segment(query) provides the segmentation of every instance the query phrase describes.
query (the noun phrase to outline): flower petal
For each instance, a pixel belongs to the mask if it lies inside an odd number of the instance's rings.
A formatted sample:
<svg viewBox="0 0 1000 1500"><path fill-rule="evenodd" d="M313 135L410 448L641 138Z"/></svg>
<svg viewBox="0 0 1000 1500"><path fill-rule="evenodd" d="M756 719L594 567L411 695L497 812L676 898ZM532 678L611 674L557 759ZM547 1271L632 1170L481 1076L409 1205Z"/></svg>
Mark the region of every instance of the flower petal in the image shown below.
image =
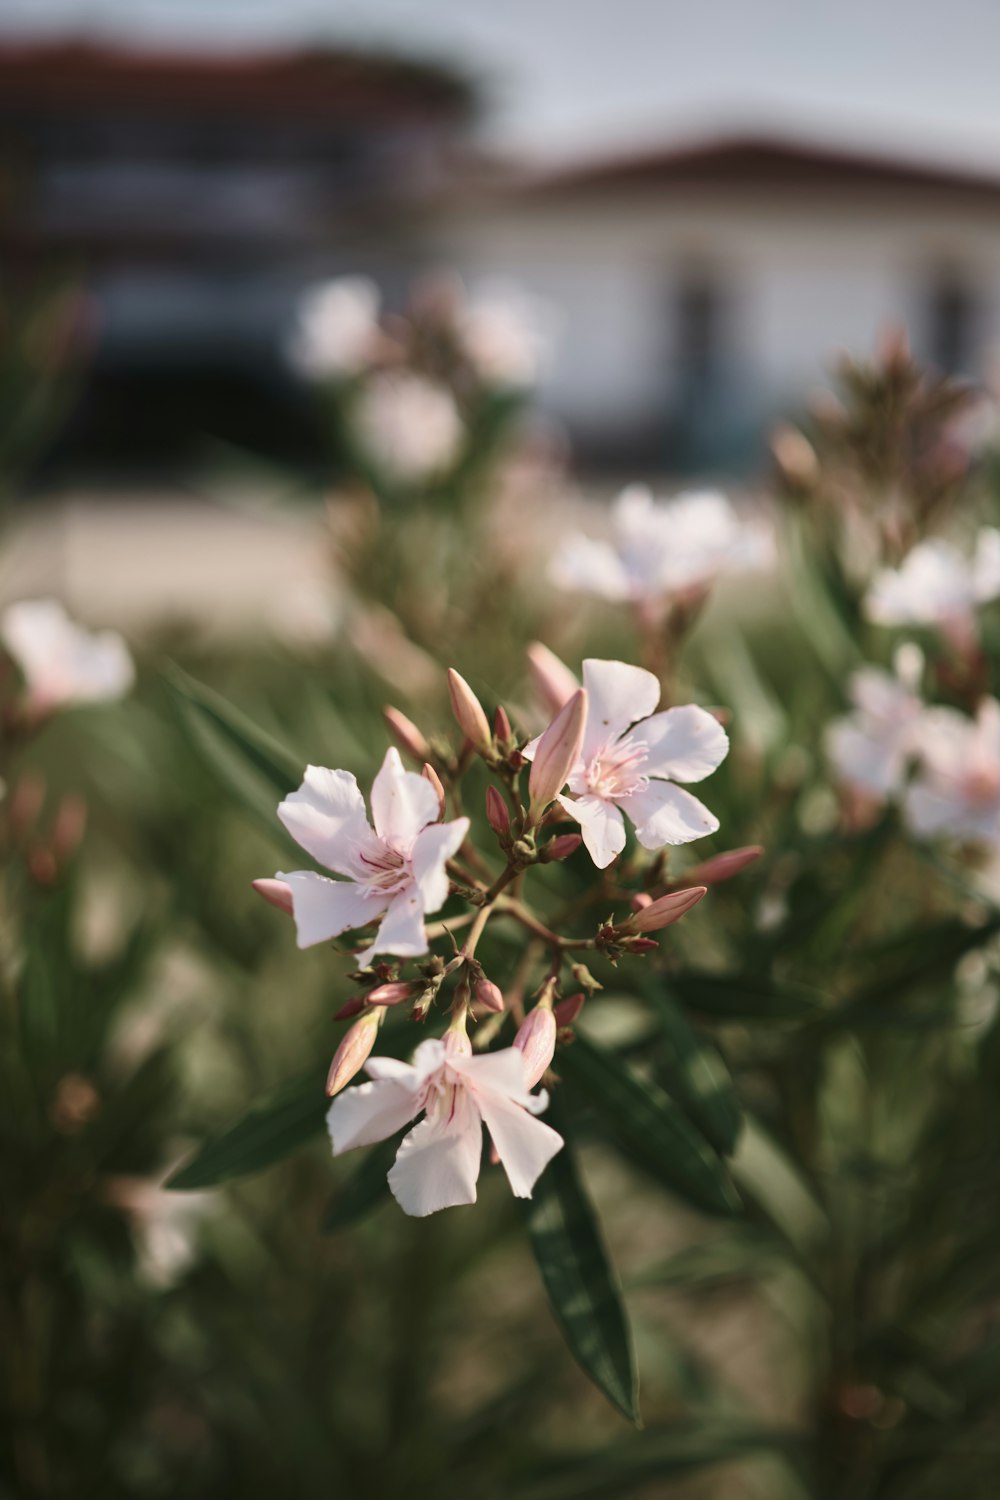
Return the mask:
<svg viewBox="0 0 1000 1500"><path fill-rule="evenodd" d="M980 603L987 602L1000 594L1000 532L997 528L987 527L980 530L977 540L973 563L973 588L976 601Z"/></svg>
<svg viewBox="0 0 1000 1500"><path fill-rule="evenodd" d="M719 827L718 819L694 796L669 782L654 780L621 800L619 805L635 824L638 840L645 849L658 849L666 845L683 844L715 832Z"/></svg>
<svg viewBox="0 0 1000 1500"><path fill-rule="evenodd" d="M570 535L555 554L549 569L550 578L560 588L590 593L615 601L625 600L631 596L631 584L627 571L614 547L606 541L593 539L581 534Z"/></svg>
<svg viewBox="0 0 1000 1500"><path fill-rule="evenodd" d="M327 1114L327 1124L334 1155L388 1138L413 1118L419 1109L418 1095L406 1081L393 1079L366 1083L348 1088L335 1098Z"/></svg>
<svg viewBox="0 0 1000 1500"><path fill-rule="evenodd" d="M350 882L332 880L310 870L290 873L279 872L277 878L287 884L291 892L298 947L304 948L330 940L349 930L364 926L377 918L386 907L385 897L376 892L372 893Z"/></svg>
<svg viewBox="0 0 1000 1500"><path fill-rule="evenodd" d="M372 835L367 823L363 798L354 775L344 770L335 770L309 765L300 788L282 801L277 810L278 817L292 837L310 854L327 868L342 875L359 875L355 853L359 842L372 841Z"/></svg>
<svg viewBox="0 0 1000 1500"><path fill-rule="evenodd" d="M655 675L642 668L611 660L586 659L582 669L583 684L588 694L589 709L582 749L583 758L588 761L597 749L622 735L631 724L654 713L660 698L660 685Z"/></svg>
<svg viewBox="0 0 1000 1500"><path fill-rule="evenodd" d="M409 854L419 831L438 817L438 801L436 791L421 774L405 771L396 747L390 747L386 753L383 764L374 781L371 794L372 818L377 835L399 853Z"/></svg>
<svg viewBox="0 0 1000 1500"><path fill-rule="evenodd" d="M505 1171L512 1191L516 1197L529 1198L536 1181L547 1164L563 1147L563 1138L553 1129L534 1117L504 1093L477 1087L476 1102Z"/></svg>
<svg viewBox="0 0 1000 1500"><path fill-rule="evenodd" d="M696 704L672 708L648 718L635 732L635 737L645 742L649 748L647 760L642 769L648 775L686 782L700 781L717 769L728 753L729 743L725 730L713 715Z"/></svg>
<svg viewBox="0 0 1000 1500"><path fill-rule="evenodd" d="M469 820L465 817L446 823L436 823L424 828L417 837L413 846L411 861L414 878L420 893L424 912L437 912L448 896L448 878L445 866L448 859L456 854L469 829Z"/></svg>
<svg viewBox="0 0 1000 1500"><path fill-rule="evenodd" d="M596 866L602 869L608 866L625 847L626 837L624 821L616 804L593 795L588 794L577 798L561 796L557 800L567 813L579 823L584 843Z"/></svg>
<svg viewBox="0 0 1000 1500"><path fill-rule="evenodd" d="M429 950L423 923L424 910L417 885L411 884L392 898L372 945L355 957L359 967L364 967L376 953L389 953L404 957L420 956Z"/></svg>
<svg viewBox="0 0 1000 1500"><path fill-rule="evenodd" d="M474 1203L482 1153L482 1125L478 1109L464 1089L457 1089L453 1112L422 1120L404 1139L388 1176L390 1189L403 1211L412 1216L423 1217L446 1207Z"/></svg>

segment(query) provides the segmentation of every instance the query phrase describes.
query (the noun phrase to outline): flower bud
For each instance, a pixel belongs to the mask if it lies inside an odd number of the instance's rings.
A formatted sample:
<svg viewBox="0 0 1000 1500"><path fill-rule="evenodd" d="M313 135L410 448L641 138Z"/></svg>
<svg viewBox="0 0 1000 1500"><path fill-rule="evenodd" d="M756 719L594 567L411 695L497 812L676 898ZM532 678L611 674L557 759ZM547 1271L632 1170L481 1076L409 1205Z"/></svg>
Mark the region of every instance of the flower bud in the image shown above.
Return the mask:
<svg viewBox="0 0 1000 1500"><path fill-rule="evenodd" d="M582 688L577 690L560 711L538 741L529 774L530 816L533 822L537 822L541 814L561 791L579 758L587 716L588 701L586 691Z"/></svg>
<svg viewBox="0 0 1000 1500"><path fill-rule="evenodd" d="M46 796L46 782L41 774L33 770L28 770L19 777L10 796L8 807L8 818L11 831L16 840L21 841L27 838L34 830Z"/></svg>
<svg viewBox="0 0 1000 1500"><path fill-rule="evenodd" d="M771 452L781 479L794 492L808 492L814 489L820 479L820 466L815 451L804 434L792 426L783 424L776 428L770 439Z"/></svg>
<svg viewBox="0 0 1000 1500"><path fill-rule="evenodd" d="M571 965L570 971L574 980L588 994L592 994L604 988L592 975L586 965L580 961Z"/></svg>
<svg viewBox="0 0 1000 1500"><path fill-rule="evenodd" d="M540 863L547 863L564 860L572 855L581 845L583 841L581 835L573 834L562 834L551 839L543 848L540 853Z"/></svg>
<svg viewBox="0 0 1000 1500"><path fill-rule="evenodd" d="M550 649L540 642L533 642L526 651L533 681L537 694L549 711L554 714L558 712L577 690L579 683L571 671Z"/></svg>
<svg viewBox="0 0 1000 1500"><path fill-rule="evenodd" d="M252 882L252 888L270 904L289 915L293 915L293 901L291 888L285 882L271 879L259 879Z"/></svg>
<svg viewBox="0 0 1000 1500"><path fill-rule="evenodd" d="M558 1002L554 1008L554 1014L557 1026L560 1030L573 1024L580 1014L585 1003L586 997L581 991Z"/></svg>
<svg viewBox="0 0 1000 1500"><path fill-rule="evenodd" d="M748 846L728 851L715 856L686 872L686 879L705 885L712 885L728 880L759 859L764 853L763 846Z"/></svg>
<svg viewBox="0 0 1000 1500"><path fill-rule="evenodd" d="M507 806L502 796L496 787L491 785L487 787L486 798L486 816L491 828L502 839L510 834L510 818Z"/></svg>
<svg viewBox="0 0 1000 1500"><path fill-rule="evenodd" d="M683 916L707 894L707 887L702 885L662 896L631 915L622 926L626 931L633 933L646 933L659 930L673 923Z"/></svg>
<svg viewBox="0 0 1000 1500"><path fill-rule="evenodd" d="M377 1011L369 1011L361 1016L345 1034L334 1056L327 1077L326 1092L332 1098L360 1071L371 1052L379 1027L379 1016Z"/></svg>
<svg viewBox="0 0 1000 1500"><path fill-rule="evenodd" d="M365 1007L365 996L355 996L347 1001L334 1015L333 1020L338 1021L349 1019L359 1014Z"/></svg>
<svg viewBox="0 0 1000 1500"><path fill-rule="evenodd" d="M539 1003L529 1013L516 1034L513 1044L523 1054L527 1089L531 1089L539 1082L552 1061L556 1044L557 1022L550 1004Z"/></svg>
<svg viewBox="0 0 1000 1500"><path fill-rule="evenodd" d="M71 793L61 799L53 825L50 840L50 846L54 857L60 865L64 864L76 851L82 841L86 827L88 809L84 799Z"/></svg>
<svg viewBox="0 0 1000 1500"><path fill-rule="evenodd" d="M425 763L422 768L421 775L433 788L438 798L439 816L443 819L446 809L446 799L443 785L437 773L429 763Z"/></svg>
<svg viewBox="0 0 1000 1500"><path fill-rule="evenodd" d="M387 705L383 710L383 717L388 728L399 748L418 762L426 761L431 752L428 743L422 732L410 719L397 709Z"/></svg>
<svg viewBox="0 0 1000 1500"><path fill-rule="evenodd" d="M652 905L653 899L648 893L640 892L632 896L630 904L634 912L639 912Z"/></svg>
<svg viewBox="0 0 1000 1500"><path fill-rule="evenodd" d="M389 1006L401 1003L411 997L416 992L416 986L408 981L391 981L379 985L369 991L366 997L368 1003L372 1005Z"/></svg>
<svg viewBox="0 0 1000 1500"><path fill-rule="evenodd" d="M505 745L511 745L514 739L513 730L508 716L503 706L499 705L495 711L494 720L494 733L497 741Z"/></svg>
<svg viewBox="0 0 1000 1500"><path fill-rule="evenodd" d="M493 746L493 740L489 724L481 704L463 677L453 669L448 669L448 682L453 714L465 737L479 753L491 753Z"/></svg>
<svg viewBox="0 0 1000 1500"><path fill-rule="evenodd" d="M485 1009L494 1013L502 1013L505 1007L503 995L498 986L483 975L477 979L473 987L473 994L476 1001Z"/></svg>

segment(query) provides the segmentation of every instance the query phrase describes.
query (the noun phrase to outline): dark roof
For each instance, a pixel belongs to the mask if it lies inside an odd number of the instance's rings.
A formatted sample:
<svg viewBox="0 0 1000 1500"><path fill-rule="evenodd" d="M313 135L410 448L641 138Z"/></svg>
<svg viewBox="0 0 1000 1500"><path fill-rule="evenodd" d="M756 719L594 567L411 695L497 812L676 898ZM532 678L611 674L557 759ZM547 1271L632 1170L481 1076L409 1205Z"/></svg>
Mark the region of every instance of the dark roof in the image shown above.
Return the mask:
<svg viewBox="0 0 1000 1500"><path fill-rule="evenodd" d="M248 111L273 117L327 119L370 117L456 119L470 112L472 96L468 83L446 68L402 58L329 49L246 54L180 53L122 48L81 41L48 44L0 44L0 112L41 114L139 108L151 112L196 106L200 112L223 115Z"/></svg>

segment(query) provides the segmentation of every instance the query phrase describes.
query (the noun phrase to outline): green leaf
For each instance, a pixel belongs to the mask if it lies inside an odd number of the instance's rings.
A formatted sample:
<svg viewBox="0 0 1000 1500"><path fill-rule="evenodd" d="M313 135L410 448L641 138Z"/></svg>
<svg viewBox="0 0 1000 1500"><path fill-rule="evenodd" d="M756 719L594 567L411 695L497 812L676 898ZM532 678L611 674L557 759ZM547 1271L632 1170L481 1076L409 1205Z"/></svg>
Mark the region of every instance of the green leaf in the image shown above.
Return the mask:
<svg viewBox="0 0 1000 1500"><path fill-rule="evenodd" d="M326 1068L321 1072L312 1072L281 1087L255 1106L243 1119L219 1136L203 1145L189 1162L172 1175L165 1185L170 1189L186 1191L208 1187L261 1170L283 1159L322 1131L329 1104L324 1091Z"/></svg>
<svg viewBox="0 0 1000 1500"><path fill-rule="evenodd" d="M164 679L183 730L195 749L220 779L250 811L265 818L272 831L278 828L275 817L276 804L300 785L303 769L301 761L219 694L199 683L172 664L164 673Z"/></svg>
<svg viewBox="0 0 1000 1500"><path fill-rule="evenodd" d="M776 981L766 976L753 974L718 974L691 970L669 975L670 989L685 1007L719 1020L788 1021L812 1020L825 1005L826 998L821 991L803 984Z"/></svg>
<svg viewBox="0 0 1000 1500"><path fill-rule="evenodd" d="M667 1186L702 1209L716 1213L730 1214L740 1210L740 1201L722 1161L667 1094L657 1084L642 1080L619 1059L578 1034L573 1044L562 1049L558 1057L558 1070L574 1089L583 1094L627 1154Z"/></svg>
<svg viewBox="0 0 1000 1500"><path fill-rule="evenodd" d="M561 1151L548 1165L524 1208L530 1240L553 1312L574 1358L602 1393L628 1420L638 1423L638 1376L619 1281L604 1245L594 1212L581 1184L568 1140ZM550 1117L559 1120L559 1112L550 1108Z"/></svg>
<svg viewBox="0 0 1000 1500"><path fill-rule="evenodd" d="M350 1226L378 1207L390 1196L387 1175L393 1164L400 1140L399 1134L376 1145L368 1151L352 1173L338 1189L322 1225L323 1233L333 1233Z"/></svg>
<svg viewBox="0 0 1000 1500"><path fill-rule="evenodd" d="M742 1114L731 1076L719 1051L710 1040L697 1032L664 993L652 994L664 1041L658 1073L667 1090L713 1147L723 1155L732 1155L741 1128Z"/></svg>

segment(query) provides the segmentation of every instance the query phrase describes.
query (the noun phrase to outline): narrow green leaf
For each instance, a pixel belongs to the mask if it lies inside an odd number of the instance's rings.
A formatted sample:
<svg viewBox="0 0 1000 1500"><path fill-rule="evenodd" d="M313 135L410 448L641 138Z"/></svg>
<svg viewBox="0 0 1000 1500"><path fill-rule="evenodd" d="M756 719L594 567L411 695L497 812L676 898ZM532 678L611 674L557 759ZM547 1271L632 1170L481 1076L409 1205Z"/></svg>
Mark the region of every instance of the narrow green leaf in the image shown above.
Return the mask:
<svg viewBox="0 0 1000 1500"><path fill-rule="evenodd" d="M615 1270L607 1254L593 1209L580 1181L568 1140L562 1151L549 1163L525 1208L530 1241L553 1312L574 1358L602 1393L628 1420L638 1423L638 1380L628 1323Z"/></svg>
<svg viewBox="0 0 1000 1500"><path fill-rule="evenodd" d="M393 1164L400 1139L399 1134L374 1146L365 1154L352 1173L338 1189L322 1225L323 1233L333 1233L348 1227L367 1215L390 1197L387 1175Z"/></svg>
<svg viewBox="0 0 1000 1500"><path fill-rule="evenodd" d="M325 1069L322 1073L312 1072L281 1087L255 1106L243 1119L219 1136L203 1145L187 1163L170 1177L165 1186L175 1190L192 1190L208 1187L261 1170L284 1158L322 1131L328 1106L324 1091Z"/></svg>
<svg viewBox="0 0 1000 1500"><path fill-rule="evenodd" d="M807 985L776 981L766 976L753 974L719 974L689 970L670 975L669 982L671 990L685 1007L719 1020L790 1021L814 1019L824 1006L826 998L821 991Z"/></svg>
<svg viewBox="0 0 1000 1500"><path fill-rule="evenodd" d="M676 1192L707 1212L730 1214L740 1210L740 1201L724 1164L672 1100L657 1084L642 1080L617 1057L580 1035L558 1054L558 1068L561 1075L586 1098L617 1141L636 1162Z"/></svg>
<svg viewBox="0 0 1000 1500"><path fill-rule="evenodd" d="M732 1155L741 1128L742 1114L731 1076L719 1051L708 1038L698 1033L662 990L654 999L664 1041L659 1074L667 1090L713 1147L723 1155Z"/></svg>

